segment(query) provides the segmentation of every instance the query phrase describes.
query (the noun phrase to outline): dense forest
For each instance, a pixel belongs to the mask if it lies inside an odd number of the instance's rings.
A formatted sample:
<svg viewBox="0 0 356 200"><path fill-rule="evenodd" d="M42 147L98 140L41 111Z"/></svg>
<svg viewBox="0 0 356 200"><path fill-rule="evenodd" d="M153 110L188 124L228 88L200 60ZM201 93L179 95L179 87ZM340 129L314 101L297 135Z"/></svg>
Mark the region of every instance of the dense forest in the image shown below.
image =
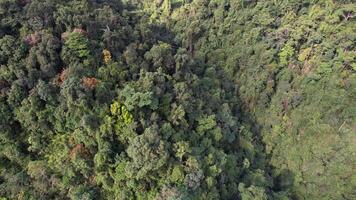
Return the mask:
<svg viewBox="0 0 356 200"><path fill-rule="evenodd" d="M51 199L92 200L219 200L300 200L356 200L356 2L349 0L118 0L0 0L0 200L47 200Z"/></svg>

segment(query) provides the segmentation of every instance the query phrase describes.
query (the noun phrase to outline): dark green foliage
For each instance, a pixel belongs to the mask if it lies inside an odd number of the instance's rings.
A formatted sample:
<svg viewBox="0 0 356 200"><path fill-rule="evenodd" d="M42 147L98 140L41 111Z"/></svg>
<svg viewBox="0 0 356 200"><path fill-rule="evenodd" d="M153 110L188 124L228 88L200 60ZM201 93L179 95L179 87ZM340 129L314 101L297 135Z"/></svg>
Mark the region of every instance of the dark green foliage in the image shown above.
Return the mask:
<svg viewBox="0 0 356 200"><path fill-rule="evenodd" d="M141 199L172 200L229 199L255 200L276 199L354 199L355 176L353 172L356 110L355 105L355 4L351 1L316 1L294 0L287 1L223 0L112 0L108 1L0 0L0 199L71 199L76 200L93 199Z"/></svg>

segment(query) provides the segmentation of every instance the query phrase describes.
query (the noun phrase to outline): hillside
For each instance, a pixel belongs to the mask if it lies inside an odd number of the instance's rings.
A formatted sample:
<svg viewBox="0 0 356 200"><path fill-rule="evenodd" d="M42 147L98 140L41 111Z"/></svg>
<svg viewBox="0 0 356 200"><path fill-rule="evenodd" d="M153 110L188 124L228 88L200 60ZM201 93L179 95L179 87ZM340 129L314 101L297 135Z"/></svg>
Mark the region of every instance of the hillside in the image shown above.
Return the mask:
<svg viewBox="0 0 356 200"><path fill-rule="evenodd" d="M233 200L302 199L355 199L356 129L356 23L355 18L356 4L349 0L307 1L303 0L276 1L272 0L83 0L0 0L0 200L21 199L70 199L75 200L120 199L192 200L221 199Z"/></svg>

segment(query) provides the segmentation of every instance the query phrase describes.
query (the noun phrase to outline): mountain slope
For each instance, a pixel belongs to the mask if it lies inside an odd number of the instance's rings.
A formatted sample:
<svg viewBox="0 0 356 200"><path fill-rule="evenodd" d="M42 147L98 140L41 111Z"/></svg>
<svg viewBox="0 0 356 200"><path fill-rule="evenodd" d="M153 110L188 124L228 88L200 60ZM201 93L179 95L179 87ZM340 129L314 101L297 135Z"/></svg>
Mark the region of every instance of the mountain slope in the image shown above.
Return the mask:
<svg viewBox="0 0 356 200"><path fill-rule="evenodd" d="M356 27L355 19L356 5L350 1L315 1L293 0L288 1L220 0L162 0L158 1L118 0L103 1L91 0L60 1L56 0L1 0L0 5L0 199L228 199L353 199L355 182L355 103L355 39Z"/></svg>

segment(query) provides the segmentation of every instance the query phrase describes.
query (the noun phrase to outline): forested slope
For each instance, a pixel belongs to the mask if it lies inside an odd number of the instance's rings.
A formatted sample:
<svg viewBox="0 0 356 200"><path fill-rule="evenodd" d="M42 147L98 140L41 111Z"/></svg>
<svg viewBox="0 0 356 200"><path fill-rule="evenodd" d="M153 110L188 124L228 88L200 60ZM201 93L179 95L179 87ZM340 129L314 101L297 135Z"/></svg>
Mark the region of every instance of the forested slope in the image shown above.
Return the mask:
<svg viewBox="0 0 356 200"><path fill-rule="evenodd" d="M351 1L230 1L206 1L200 0L175 10L172 15L173 27L185 47L191 50L194 57L202 59L209 65L224 69L238 87L239 95L243 102L245 112L253 116L252 126L256 126L255 133L262 137L266 147L265 149L270 158L270 164L277 169L275 173L291 177L279 184L292 184L298 198L311 199L354 199L356 194L353 190L355 184L355 119L356 81L355 77L356 57L355 47L356 41L356 27L355 18L356 4ZM247 117L241 115L241 120Z"/></svg>
<svg viewBox="0 0 356 200"><path fill-rule="evenodd" d="M356 24L355 20L356 4L351 1L315 1L293 0L288 1L220 0L108 0L104 1L94 0L0 0L0 199L174 199L354 199L355 175L356 64L355 59Z"/></svg>

